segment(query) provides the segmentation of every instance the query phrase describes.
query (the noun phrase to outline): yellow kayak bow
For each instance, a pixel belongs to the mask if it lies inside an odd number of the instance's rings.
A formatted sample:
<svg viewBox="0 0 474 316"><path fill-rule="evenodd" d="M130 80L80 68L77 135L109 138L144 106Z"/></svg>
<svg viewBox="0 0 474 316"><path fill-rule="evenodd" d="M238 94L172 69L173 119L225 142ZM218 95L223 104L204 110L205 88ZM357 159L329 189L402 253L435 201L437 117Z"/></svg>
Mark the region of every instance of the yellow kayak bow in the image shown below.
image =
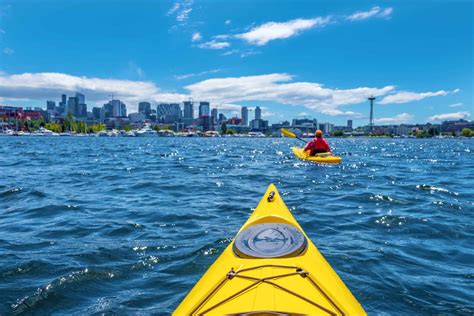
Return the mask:
<svg viewBox="0 0 474 316"><path fill-rule="evenodd" d="M342 162L342 158L328 153L317 154L316 156L308 156L308 155L304 150L304 148L296 147L292 147L291 149L296 157L302 160L319 163L321 163L338 164Z"/></svg>
<svg viewBox="0 0 474 316"><path fill-rule="evenodd" d="M363 308L303 231L284 203L275 186L271 183L256 209L239 231L236 237L207 271L177 308L173 315L343 315L365 315Z"/></svg>

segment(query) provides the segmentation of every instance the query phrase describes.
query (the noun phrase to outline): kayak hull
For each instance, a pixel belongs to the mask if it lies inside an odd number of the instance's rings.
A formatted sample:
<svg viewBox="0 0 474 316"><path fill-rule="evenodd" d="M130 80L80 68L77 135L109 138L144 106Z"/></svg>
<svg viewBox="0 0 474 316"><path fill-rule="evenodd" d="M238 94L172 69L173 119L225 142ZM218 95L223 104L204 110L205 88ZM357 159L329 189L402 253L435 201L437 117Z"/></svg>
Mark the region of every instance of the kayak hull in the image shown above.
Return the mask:
<svg viewBox="0 0 474 316"><path fill-rule="evenodd" d="M279 258L253 258L237 256L234 250L235 239L230 244L197 283L177 308L173 315L270 315L278 313L293 315L365 315L365 311L349 290L313 244L296 221L282 200L275 186L271 184L258 206L240 230L236 237L242 232L262 224L275 223L283 227L290 225L301 232L307 240L306 247L303 252Z"/></svg>
<svg viewBox="0 0 474 316"><path fill-rule="evenodd" d="M320 154L317 156L308 156L304 149L300 147L292 147L293 154L298 158L302 160L318 163L333 164L339 164L343 161L341 157L329 154Z"/></svg>

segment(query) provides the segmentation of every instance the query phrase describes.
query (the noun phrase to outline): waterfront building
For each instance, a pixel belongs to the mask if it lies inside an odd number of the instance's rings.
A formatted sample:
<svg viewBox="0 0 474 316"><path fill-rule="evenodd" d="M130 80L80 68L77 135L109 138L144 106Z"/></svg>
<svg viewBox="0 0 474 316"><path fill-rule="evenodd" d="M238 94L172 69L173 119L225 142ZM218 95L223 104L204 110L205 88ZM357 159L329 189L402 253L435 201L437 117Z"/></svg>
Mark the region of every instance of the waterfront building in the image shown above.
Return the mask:
<svg viewBox="0 0 474 316"><path fill-rule="evenodd" d="M128 116L130 120L131 123L139 123L144 122L146 118L146 114L144 112L141 112L137 113L130 113Z"/></svg>
<svg viewBox="0 0 474 316"><path fill-rule="evenodd" d="M156 114L157 116L157 121L160 123L169 124L173 124L180 121L182 117L182 113L180 105L177 103L173 103L169 104L167 103L162 103L157 106Z"/></svg>
<svg viewBox="0 0 474 316"><path fill-rule="evenodd" d="M56 105L55 101L46 101L47 105L47 110L50 111L55 111Z"/></svg>
<svg viewBox="0 0 474 316"><path fill-rule="evenodd" d="M261 109L258 105L255 109L255 120L261 120L262 116L261 113Z"/></svg>
<svg viewBox="0 0 474 316"><path fill-rule="evenodd" d="M247 126L248 126L248 108L244 106L244 107L241 108L241 111L242 125Z"/></svg>
<svg viewBox="0 0 474 316"><path fill-rule="evenodd" d="M227 120L228 125L229 124L234 125L241 125L242 119L237 117L233 117Z"/></svg>
<svg viewBox="0 0 474 316"><path fill-rule="evenodd" d="M144 117L148 119L150 118L151 110L151 106L150 102L140 102L138 105L138 112L140 113L142 113L146 116Z"/></svg>
<svg viewBox="0 0 474 316"><path fill-rule="evenodd" d="M210 114L210 103L208 102L202 101L204 102L200 102L199 109L199 117L204 116L209 116Z"/></svg>
<svg viewBox="0 0 474 316"><path fill-rule="evenodd" d="M250 127L252 131L261 131L265 132L268 128L268 121L266 120L259 119L255 119L250 122Z"/></svg>
<svg viewBox="0 0 474 316"><path fill-rule="evenodd" d="M352 130L353 128L353 120L349 120L348 119L347 124L348 129Z"/></svg>
<svg viewBox="0 0 474 316"><path fill-rule="evenodd" d="M334 130L334 125L330 123L320 123L318 128L324 132L322 133L329 134Z"/></svg>
<svg viewBox="0 0 474 316"><path fill-rule="evenodd" d="M291 127L300 130L304 133L309 134L313 133L318 129L320 129L317 119L301 118L299 119L293 119L292 122Z"/></svg>

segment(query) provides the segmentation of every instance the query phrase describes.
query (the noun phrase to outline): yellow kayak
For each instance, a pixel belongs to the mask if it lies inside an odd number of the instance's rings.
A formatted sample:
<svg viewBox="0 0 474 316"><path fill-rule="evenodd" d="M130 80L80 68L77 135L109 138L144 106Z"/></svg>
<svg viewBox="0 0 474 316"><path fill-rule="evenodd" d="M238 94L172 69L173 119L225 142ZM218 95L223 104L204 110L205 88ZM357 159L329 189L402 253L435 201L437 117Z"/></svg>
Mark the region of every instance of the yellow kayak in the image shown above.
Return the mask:
<svg viewBox="0 0 474 316"><path fill-rule="evenodd" d="M256 209L239 231L236 237L202 277L177 308L172 315L349 315L367 315L362 307L304 232L284 203L275 186L271 183Z"/></svg>
<svg viewBox="0 0 474 316"><path fill-rule="evenodd" d="M337 164L341 163L342 162L342 158L328 153L318 154L315 156L308 156L304 149L300 147L292 147L291 149L296 157L303 160L320 163Z"/></svg>

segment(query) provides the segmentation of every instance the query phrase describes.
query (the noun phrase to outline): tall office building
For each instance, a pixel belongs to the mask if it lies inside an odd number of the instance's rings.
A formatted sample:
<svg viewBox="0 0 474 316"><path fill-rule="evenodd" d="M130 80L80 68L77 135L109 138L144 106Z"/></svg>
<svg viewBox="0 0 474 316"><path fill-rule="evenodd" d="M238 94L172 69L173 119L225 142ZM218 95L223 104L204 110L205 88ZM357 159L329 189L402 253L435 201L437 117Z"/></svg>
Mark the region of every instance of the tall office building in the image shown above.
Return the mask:
<svg viewBox="0 0 474 316"><path fill-rule="evenodd" d="M61 97L61 99L60 106L65 107L67 103L67 96L66 94L62 94Z"/></svg>
<svg viewBox="0 0 474 316"><path fill-rule="evenodd" d="M49 101L45 102L47 103L47 110L50 111L54 111L56 106L56 105L55 101Z"/></svg>
<svg viewBox="0 0 474 316"><path fill-rule="evenodd" d="M92 110L93 119L97 121L101 121L103 120L102 116L103 110L103 108L99 107L93 107Z"/></svg>
<svg viewBox="0 0 474 316"><path fill-rule="evenodd" d="M241 120L242 118L241 124L245 126L248 126L248 108L244 106L244 107L241 108Z"/></svg>
<svg viewBox="0 0 474 316"><path fill-rule="evenodd" d="M184 119L191 119L191 121L194 117L194 111L193 102L191 101L185 101L183 102L184 106Z"/></svg>
<svg viewBox="0 0 474 316"><path fill-rule="evenodd" d="M353 128L353 120L348 120L347 123L347 127L351 129Z"/></svg>
<svg viewBox="0 0 474 316"><path fill-rule="evenodd" d="M85 104L85 97L84 95L80 93L76 93L75 97L77 98L78 102L78 104Z"/></svg>
<svg viewBox="0 0 474 316"><path fill-rule="evenodd" d="M164 103L157 105L156 115L159 122L167 124L173 124L180 121L182 117L182 112L179 104L175 103L170 104Z"/></svg>
<svg viewBox="0 0 474 316"><path fill-rule="evenodd" d="M126 105L122 102L119 100L112 100L103 105L104 112L104 116L105 118L116 117L126 117L127 115Z"/></svg>
<svg viewBox="0 0 474 316"><path fill-rule="evenodd" d="M210 103L208 102L200 102L199 109L199 117L204 116L209 116L210 114Z"/></svg>
<svg viewBox="0 0 474 316"><path fill-rule="evenodd" d="M139 106L138 112L141 113L142 113L146 116L144 117L148 119L150 118L151 110L151 104L148 102L141 102L138 104Z"/></svg>
<svg viewBox="0 0 474 316"><path fill-rule="evenodd" d="M211 110L211 118L212 124L216 124L217 123L218 115L218 110L215 108Z"/></svg>
<svg viewBox="0 0 474 316"><path fill-rule="evenodd" d="M255 120L260 120L261 118L261 110L259 106L258 105L255 109Z"/></svg>
<svg viewBox="0 0 474 316"><path fill-rule="evenodd" d="M78 110L78 101L77 97L69 97L67 103L65 111L66 115L68 113L70 113L75 116Z"/></svg>

